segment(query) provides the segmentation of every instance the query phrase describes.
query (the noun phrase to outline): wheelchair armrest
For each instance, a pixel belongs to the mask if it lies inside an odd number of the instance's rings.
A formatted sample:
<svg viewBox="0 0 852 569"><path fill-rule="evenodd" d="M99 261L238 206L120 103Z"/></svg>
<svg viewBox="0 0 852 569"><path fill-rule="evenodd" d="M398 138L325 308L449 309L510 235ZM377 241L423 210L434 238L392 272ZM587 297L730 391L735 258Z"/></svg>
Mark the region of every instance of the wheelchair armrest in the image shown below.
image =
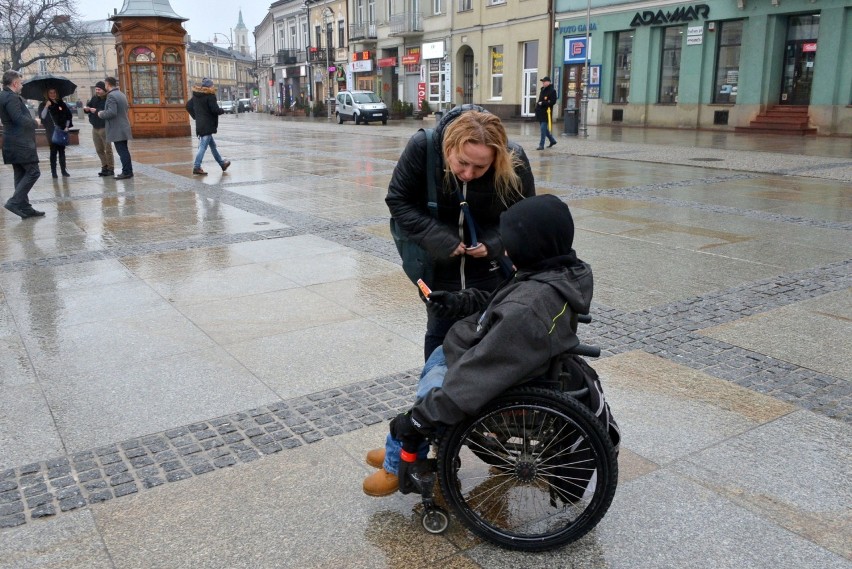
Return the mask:
<svg viewBox="0 0 852 569"><path fill-rule="evenodd" d="M566 352L566 353L579 355L583 356L596 358L600 357L601 351L600 347L583 344L579 344L571 349Z"/></svg>

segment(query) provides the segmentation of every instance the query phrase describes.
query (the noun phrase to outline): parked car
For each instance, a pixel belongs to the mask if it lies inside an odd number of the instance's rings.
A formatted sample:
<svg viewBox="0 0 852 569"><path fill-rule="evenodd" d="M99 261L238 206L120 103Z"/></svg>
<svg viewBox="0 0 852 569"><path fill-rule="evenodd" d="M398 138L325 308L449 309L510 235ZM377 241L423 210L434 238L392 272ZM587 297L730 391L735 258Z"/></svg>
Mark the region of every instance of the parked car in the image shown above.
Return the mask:
<svg viewBox="0 0 852 569"><path fill-rule="evenodd" d="M389 113L387 106L373 91L341 91L336 98L336 114L338 124L342 124L344 120L353 120L356 124L367 123L380 120L383 124L387 124Z"/></svg>
<svg viewBox="0 0 852 569"><path fill-rule="evenodd" d="M249 98L238 99L237 112L253 112L251 101Z"/></svg>
<svg viewBox="0 0 852 569"><path fill-rule="evenodd" d="M232 113L236 112L235 101L224 100L219 102L219 106L223 109L225 113Z"/></svg>

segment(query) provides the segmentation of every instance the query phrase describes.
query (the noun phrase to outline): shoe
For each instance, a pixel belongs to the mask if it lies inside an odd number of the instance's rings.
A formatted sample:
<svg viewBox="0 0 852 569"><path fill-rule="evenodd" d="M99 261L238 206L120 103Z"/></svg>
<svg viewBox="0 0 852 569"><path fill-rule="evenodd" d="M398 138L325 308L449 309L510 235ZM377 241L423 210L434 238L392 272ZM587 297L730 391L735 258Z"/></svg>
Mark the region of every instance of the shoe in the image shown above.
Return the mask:
<svg viewBox="0 0 852 569"><path fill-rule="evenodd" d="M119 180L128 179L133 177L133 173L122 173L120 174L115 176L114 179Z"/></svg>
<svg viewBox="0 0 852 569"><path fill-rule="evenodd" d="M38 217L45 216L45 212L36 210L29 205L21 210L29 217Z"/></svg>
<svg viewBox="0 0 852 569"><path fill-rule="evenodd" d="M56 172L54 171L52 171L52 178L56 179L57 177L58 179L58 176Z"/></svg>
<svg viewBox="0 0 852 569"><path fill-rule="evenodd" d="M69 177L71 176L69 172L66 170L62 170L62 172L61 172L63 177Z"/></svg>
<svg viewBox="0 0 852 569"><path fill-rule="evenodd" d="M104 176L114 176L115 173L113 169L109 169L104 171Z"/></svg>
<svg viewBox="0 0 852 569"><path fill-rule="evenodd" d="M549 142L548 148L550 148L556 145L557 143L558 142L554 141L550 143Z"/></svg>
<svg viewBox="0 0 852 569"><path fill-rule="evenodd" d="M105 176L110 175L107 170L103 169L102 170L98 172L98 176L102 177Z"/></svg>
<svg viewBox="0 0 852 569"><path fill-rule="evenodd" d="M222 163L221 167L223 172L225 172L231 164L231 161L227 160L226 160Z"/></svg>
<svg viewBox="0 0 852 569"><path fill-rule="evenodd" d="M366 463L370 466L376 468L382 468L384 461L386 452L384 448L378 448L368 451L366 458Z"/></svg>
<svg viewBox="0 0 852 569"><path fill-rule="evenodd" d="M540 147L536 147L536 150L542 150L545 148L542 146L538 146Z"/></svg>
<svg viewBox="0 0 852 569"><path fill-rule="evenodd" d="M388 496L399 490L399 480L397 475L391 474L381 468L364 480L363 485L363 490L366 495L377 497Z"/></svg>
<svg viewBox="0 0 852 569"><path fill-rule="evenodd" d="M200 168L193 168L193 172L192 170L193 175L199 175L203 176L207 175L207 172L203 170L203 169L199 167Z"/></svg>
<svg viewBox="0 0 852 569"><path fill-rule="evenodd" d="M4 208L14 214L17 215L23 219L30 217L26 211L22 208L20 208L14 205L6 204L5 203Z"/></svg>

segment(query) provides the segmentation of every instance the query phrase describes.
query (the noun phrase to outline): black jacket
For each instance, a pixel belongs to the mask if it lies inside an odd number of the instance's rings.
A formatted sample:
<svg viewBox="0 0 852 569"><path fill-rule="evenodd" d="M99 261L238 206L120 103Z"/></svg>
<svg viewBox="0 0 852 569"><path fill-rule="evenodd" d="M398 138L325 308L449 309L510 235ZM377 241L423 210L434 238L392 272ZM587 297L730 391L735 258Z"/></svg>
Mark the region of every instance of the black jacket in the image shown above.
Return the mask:
<svg viewBox="0 0 852 569"><path fill-rule="evenodd" d="M500 214L508 208L499 201L493 186L494 172L491 168L481 177L468 183L466 197L473 218L476 224L478 240L487 246L489 258L476 258L469 256L450 256L461 240L459 232L461 210L458 196L454 189L455 177L448 173L445 185L442 151L443 130L462 113L462 107L457 107L445 115L435 130L433 139L437 160L436 177L438 210L436 218L431 215L427 206L426 163L426 135L418 131L409 141L396 166L390 182L386 202L392 216L413 241L426 249L436 262L432 283L427 283L434 290L456 290L471 287L492 291L506 278L498 265L504 249L498 230ZM523 197L535 196L534 178L522 147L510 142L508 146L520 159L522 163L515 169L522 182ZM470 244L469 228L463 223L464 243Z"/></svg>
<svg viewBox="0 0 852 569"><path fill-rule="evenodd" d="M105 109L106 96L102 97L94 95L86 105L86 107L97 109L93 112L88 112L88 119L93 128L97 129L101 129L105 128L105 120L97 116L97 112Z"/></svg>
<svg viewBox="0 0 852 569"><path fill-rule="evenodd" d="M52 138L54 128L58 126L59 128L64 129L73 126L73 116L66 102L62 98L58 98L51 106L47 108L47 113L42 112L46 106L46 101L42 101L37 109L37 113L42 122L48 142L50 142Z"/></svg>
<svg viewBox="0 0 852 569"><path fill-rule="evenodd" d="M2 152L4 164L20 164L37 163L39 159L37 154L35 137L36 123L29 111L23 98L8 87L4 87L0 93L0 118L4 131Z"/></svg>
<svg viewBox="0 0 852 569"><path fill-rule="evenodd" d="M538 122L546 122L548 119L547 110L555 106L558 96L556 90L551 84L546 87L542 87L539 94L535 112L535 117Z"/></svg>
<svg viewBox="0 0 852 569"><path fill-rule="evenodd" d="M196 122L196 133L199 137L217 133L218 125L218 117L225 112L218 105L216 97L216 89L213 87L208 87L194 86L192 96L186 105L186 109Z"/></svg>

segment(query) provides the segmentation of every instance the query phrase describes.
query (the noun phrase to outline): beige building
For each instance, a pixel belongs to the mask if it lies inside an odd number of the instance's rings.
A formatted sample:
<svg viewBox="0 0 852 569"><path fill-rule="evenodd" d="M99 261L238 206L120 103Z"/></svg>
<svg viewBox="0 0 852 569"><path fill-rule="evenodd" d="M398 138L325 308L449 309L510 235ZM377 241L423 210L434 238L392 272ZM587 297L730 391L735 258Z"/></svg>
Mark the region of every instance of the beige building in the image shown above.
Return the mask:
<svg viewBox="0 0 852 569"><path fill-rule="evenodd" d="M255 61L253 57L235 50L219 47L210 43L190 41L187 45L187 80L190 93L193 86L200 85L203 78L207 77L212 80L217 89L217 97L220 101L229 100L235 100L253 97L253 91L256 85L255 72Z"/></svg>

